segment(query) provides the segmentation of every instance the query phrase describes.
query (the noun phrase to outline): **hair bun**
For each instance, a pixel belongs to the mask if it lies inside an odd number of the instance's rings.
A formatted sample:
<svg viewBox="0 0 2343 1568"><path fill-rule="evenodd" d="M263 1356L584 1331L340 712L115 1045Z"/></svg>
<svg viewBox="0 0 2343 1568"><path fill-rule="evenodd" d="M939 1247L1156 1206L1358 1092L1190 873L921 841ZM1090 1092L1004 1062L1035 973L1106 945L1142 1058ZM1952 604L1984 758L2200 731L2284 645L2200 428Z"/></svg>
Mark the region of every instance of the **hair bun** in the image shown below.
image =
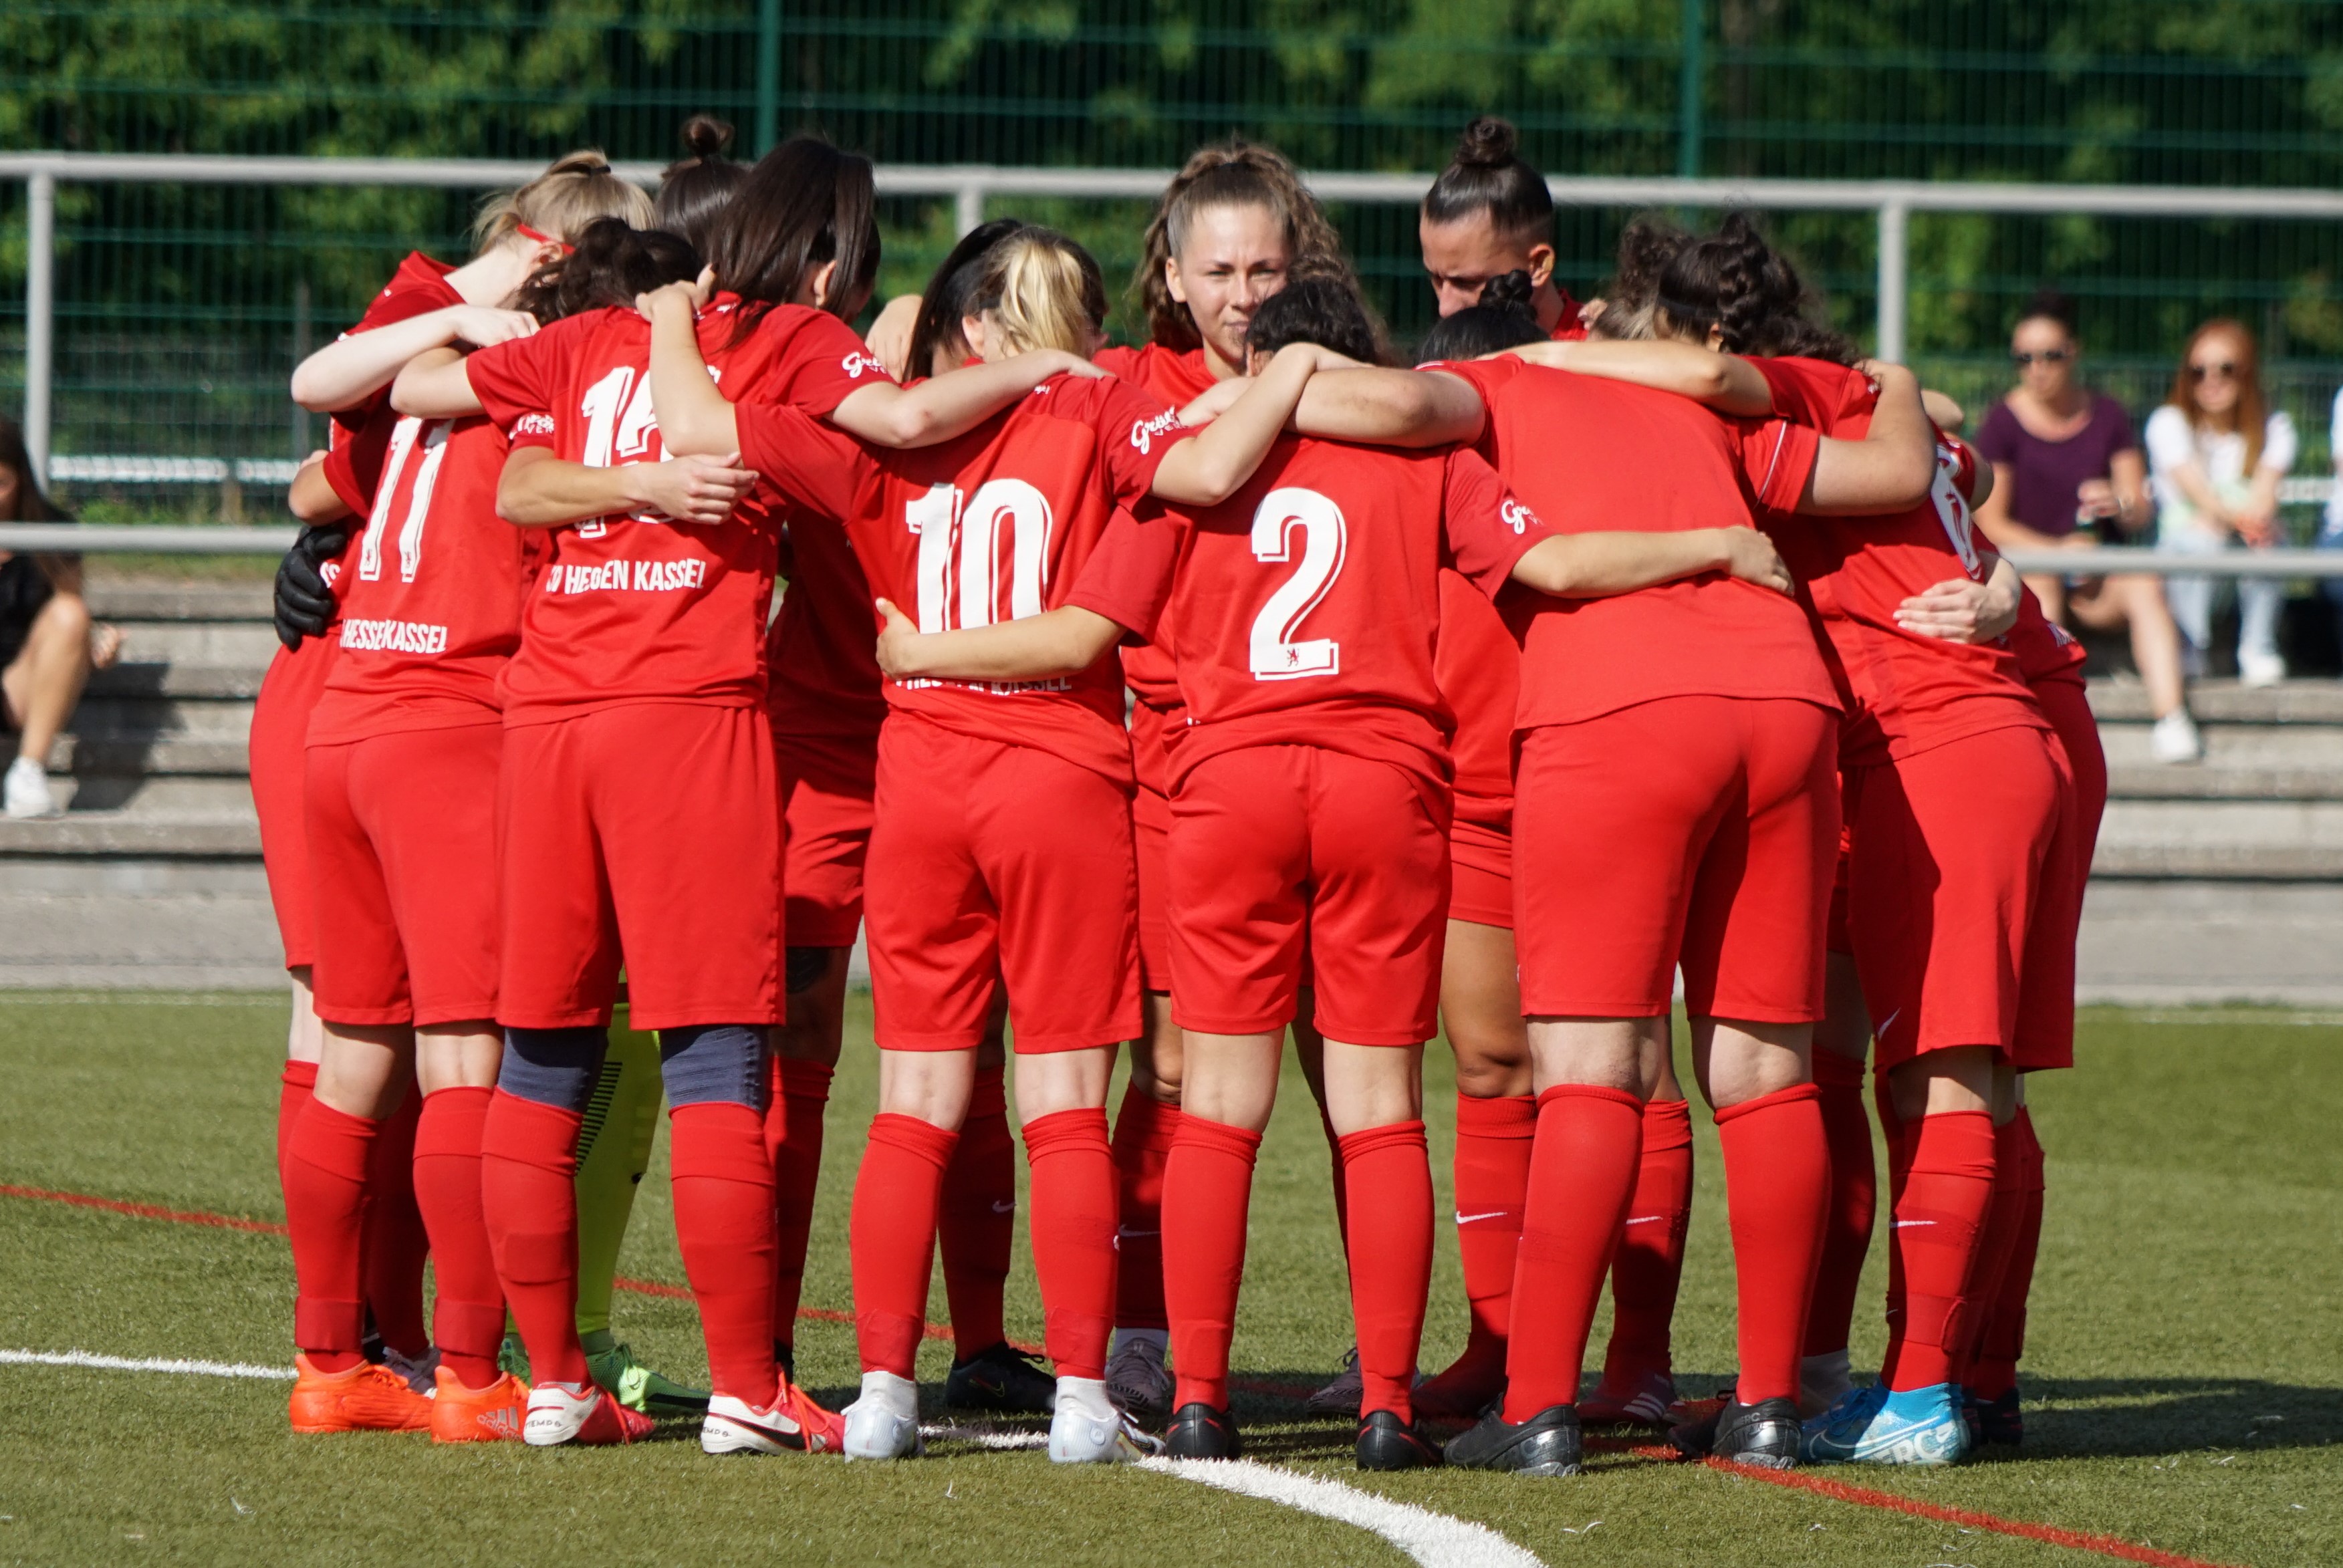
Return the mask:
<svg viewBox="0 0 2343 1568"><path fill-rule="evenodd" d="M1479 303L1484 307L1533 316L1532 301L1534 290L1528 271L1516 269L1491 278L1484 285Z"/></svg>
<svg viewBox="0 0 2343 1568"><path fill-rule="evenodd" d="M732 125L711 115L699 114L689 118L682 127L681 137L688 154L704 159L718 158L728 153L735 139L735 130Z"/></svg>
<svg viewBox="0 0 2343 1568"><path fill-rule="evenodd" d="M1472 121L1462 135L1453 157L1454 164L1462 166L1496 168L1515 161L1518 140L1516 130L1507 120L1493 116L1482 116Z"/></svg>

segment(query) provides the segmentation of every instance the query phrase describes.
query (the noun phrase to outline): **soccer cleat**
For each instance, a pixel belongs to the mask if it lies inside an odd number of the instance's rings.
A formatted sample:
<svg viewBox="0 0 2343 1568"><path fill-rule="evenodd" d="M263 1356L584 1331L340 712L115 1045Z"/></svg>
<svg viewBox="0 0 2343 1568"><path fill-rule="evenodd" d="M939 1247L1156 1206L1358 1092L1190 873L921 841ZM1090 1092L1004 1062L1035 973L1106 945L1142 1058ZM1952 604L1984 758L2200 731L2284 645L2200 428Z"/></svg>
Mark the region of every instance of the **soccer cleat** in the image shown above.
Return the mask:
<svg viewBox="0 0 2343 1568"><path fill-rule="evenodd" d="M60 814L42 763L32 757L19 756L6 769L5 785L5 813L9 819L26 819L54 817Z"/></svg>
<svg viewBox="0 0 2343 1568"><path fill-rule="evenodd" d="M792 1452L826 1453L841 1452L845 1441L843 1418L822 1408L801 1390L785 1382L773 1405L760 1409L735 1397L712 1395L703 1419L699 1441L704 1452L713 1454L738 1452L773 1454Z"/></svg>
<svg viewBox="0 0 2343 1568"><path fill-rule="evenodd" d="M518 1377L525 1384L532 1382L528 1355L524 1343L518 1333L508 1331L504 1336L498 1353L498 1363L501 1371Z"/></svg>
<svg viewBox="0 0 2343 1568"><path fill-rule="evenodd" d="M1494 1400L1502 1396L1505 1384L1502 1355L1479 1361L1463 1356L1443 1372L1419 1382L1412 1396L1418 1415L1463 1421L1475 1419Z"/></svg>
<svg viewBox="0 0 2343 1568"><path fill-rule="evenodd" d="M2017 1389L2014 1385L1992 1400L1968 1398L1965 1402L1965 1412L1971 1429L1974 1445L2021 1446L2024 1439L2024 1420Z"/></svg>
<svg viewBox="0 0 2343 1568"><path fill-rule="evenodd" d="M1164 1346L1154 1338L1134 1335L1120 1340L1107 1363L1105 1381L1109 1395L1132 1420L1146 1427L1160 1426L1169 1415L1174 1382L1164 1364Z"/></svg>
<svg viewBox="0 0 2343 1568"><path fill-rule="evenodd" d="M1341 1370L1332 1381L1308 1396L1304 1403L1307 1413L1322 1416L1338 1415L1357 1419L1363 1394L1363 1374L1359 1365L1358 1351L1355 1342L1345 1353Z"/></svg>
<svg viewBox="0 0 2343 1568"><path fill-rule="evenodd" d="M1633 1426L1664 1430L1670 1425L1670 1409L1678 1398L1672 1376L1663 1372L1647 1372L1636 1375L1624 1389L1614 1387L1607 1376L1577 1407L1581 1426Z"/></svg>
<svg viewBox="0 0 2343 1568"><path fill-rule="evenodd" d="M523 1441L533 1446L628 1444L650 1435L655 1424L650 1418L623 1405L608 1391L589 1382L574 1391L569 1385L550 1382L530 1388L523 1424Z"/></svg>
<svg viewBox="0 0 2343 1568"><path fill-rule="evenodd" d="M1448 1442L1444 1451L1445 1462L1452 1466L1513 1473L1536 1477L1559 1477L1578 1474L1582 1461L1582 1433L1574 1407L1558 1403L1519 1423L1505 1422L1501 1411L1492 1411L1476 1424Z"/></svg>
<svg viewBox="0 0 2343 1568"><path fill-rule="evenodd" d="M1803 1419L1812 1420L1828 1410L1854 1388L1847 1350L1844 1350L1802 1358L1798 1402Z"/></svg>
<svg viewBox="0 0 2343 1568"><path fill-rule="evenodd" d="M319 1433L367 1430L419 1431L432 1425L433 1402L418 1394L398 1372L366 1361L340 1372L322 1372L304 1355L296 1354L297 1378L287 1409L292 1428L297 1432Z"/></svg>
<svg viewBox="0 0 2343 1568"><path fill-rule="evenodd" d="M1381 1410L1370 1412L1359 1422L1355 1443L1356 1464L1360 1470L1373 1472L1400 1471L1439 1466L1444 1462L1442 1450L1423 1429L1421 1422L1404 1423L1394 1412Z"/></svg>
<svg viewBox="0 0 2343 1568"><path fill-rule="evenodd" d="M1103 1382L1086 1380L1061 1380L1049 1436L1049 1458L1056 1463L1128 1463L1165 1452L1163 1441L1144 1433L1111 1399ZM1087 1386L1073 1390L1063 1385L1079 1381Z"/></svg>
<svg viewBox="0 0 2343 1568"><path fill-rule="evenodd" d="M412 1391L421 1397L434 1397L437 1387L437 1374L442 1358L437 1346L430 1347L422 1358L410 1358L386 1345L380 1356L381 1364L402 1378Z"/></svg>
<svg viewBox="0 0 2343 1568"><path fill-rule="evenodd" d="M671 1381L640 1363L627 1342L615 1341L607 1330L585 1339L584 1344L591 1378L631 1410L652 1415L703 1415L709 1407L709 1395Z"/></svg>
<svg viewBox="0 0 2343 1568"><path fill-rule="evenodd" d="M1795 1401L1776 1397L1750 1405L1733 1401L1701 1420L1674 1427L1668 1435L1672 1447L1689 1459L1715 1457L1738 1463L1784 1471L1796 1466L1800 1456L1802 1432Z"/></svg>
<svg viewBox="0 0 2343 1568"><path fill-rule="evenodd" d="M1192 1402L1179 1408L1172 1417L1163 1439L1169 1456L1181 1459L1232 1460L1242 1456L1242 1438L1231 1412L1202 1402Z"/></svg>
<svg viewBox="0 0 2343 1568"><path fill-rule="evenodd" d="M918 1385L910 1380L879 1370L863 1373L860 1397L842 1412L841 1447L848 1460L893 1460L920 1456L925 1452L918 1421Z"/></svg>
<svg viewBox="0 0 2343 1568"><path fill-rule="evenodd" d="M511 1373L502 1373L488 1388L477 1390L467 1387L454 1372L444 1367L437 1370L429 1427L434 1442L520 1442L530 1392L528 1385Z"/></svg>
<svg viewBox="0 0 2343 1568"><path fill-rule="evenodd" d="M1056 1382L1037 1365L1033 1358L1011 1347L1004 1341L952 1365L945 1385L944 1402L950 1408L1005 1412L1048 1413L1055 1407Z"/></svg>
<svg viewBox="0 0 2343 1568"><path fill-rule="evenodd" d="M1805 1427L1801 1456L1809 1462L1865 1462L1906 1465L1936 1465L1959 1462L1971 1450L1970 1435L1961 1412L1958 1384L1945 1383L1914 1391L1892 1392L1879 1385L1855 1391Z"/></svg>

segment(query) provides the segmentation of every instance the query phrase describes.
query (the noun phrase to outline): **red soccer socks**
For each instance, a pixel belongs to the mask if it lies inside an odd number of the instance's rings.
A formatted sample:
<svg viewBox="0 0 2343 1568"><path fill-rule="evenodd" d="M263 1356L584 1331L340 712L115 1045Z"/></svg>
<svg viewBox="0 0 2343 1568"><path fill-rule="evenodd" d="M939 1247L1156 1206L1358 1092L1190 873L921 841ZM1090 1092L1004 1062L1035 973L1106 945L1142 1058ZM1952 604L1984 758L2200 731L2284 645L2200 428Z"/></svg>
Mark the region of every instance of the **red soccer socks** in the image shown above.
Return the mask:
<svg viewBox="0 0 2343 1568"><path fill-rule="evenodd" d="M862 1369L912 1379L916 1352L923 1332L930 1268L935 1249L940 1191L960 1135L910 1116L883 1112L873 1118L854 1193L850 1233L857 1333Z"/></svg>
<svg viewBox="0 0 2343 1568"><path fill-rule="evenodd" d="M1177 1376L1174 1409L1198 1401L1224 1411L1228 1403L1228 1367L1234 1314L1243 1268L1250 1192L1262 1135L1244 1129L1182 1113L1168 1160L1163 1210L1165 1294Z"/></svg>
<svg viewBox="0 0 2343 1568"><path fill-rule="evenodd" d="M940 1245L957 1359L966 1360L1005 1342L1003 1300L1012 1246L1015 1217L1015 1143L1007 1121L1003 1068L979 1069L970 1105L944 1183L939 1217Z"/></svg>
<svg viewBox="0 0 2343 1568"><path fill-rule="evenodd" d="M1636 1181L1612 1265L1611 1284L1615 1319L1606 1352L1603 1387L1607 1391L1633 1391L1645 1379L1672 1375L1671 1344L1673 1315L1681 1278L1692 1196L1693 1145L1690 1112L1686 1101L1652 1101L1644 1107L1642 1141Z"/></svg>
<svg viewBox="0 0 2343 1568"><path fill-rule="evenodd" d="M1355 1204L1351 1213L1350 1282L1363 1388L1360 1417L1383 1410L1413 1422L1412 1391L1424 1317L1432 1259L1433 1201L1424 1124L1416 1119L1340 1136L1344 1188Z"/></svg>
<svg viewBox="0 0 2343 1568"><path fill-rule="evenodd" d="M1644 1102L1626 1091L1587 1085L1557 1085L1538 1095L1538 1121L1516 1265L1507 1354L1508 1384L1503 1417L1518 1423L1555 1404L1575 1404L1588 1328L1639 1171Z"/></svg>
<svg viewBox="0 0 2343 1568"><path fill-rule="evenodd" d="M1182 1114L1179 1107L1160 1102L1135 1081L1128 1086L1114 1126L1111 1151L1119 1178L1119 1257L1115 1327L1167 1331L1162 1261L1161 1206L1165 1170Z"/></svg>
<svg viewBox="0 0 2343 1568"><path fill-rule="evenodd" d="M288 1138L282 1170L297 1281L295 1342L320 1373L341 1373L360 1363L364 1322L362 1245L368 1172L384 1122L348 1115L313 1099L300 1111Z"/></svg>
<svg viewBox="0 0 2343 1568"><path fill-rule="evenodd" d="M1930 1113L1901 1127L1891 1160L1892 1223L1886 1312L1889 1338L1881 1374L1882 1384L1897 1392L1955 1382L1975 1306L1969 1294L1994 1188L1995 1133L1989 1112L1976 1111Z"/></svg>
<svg viewBox="0 0 2343 1568"><path fill-rule="evenodd" d="M582 1384L591 1378L575 1323L577 1288L576 1150L582 1118L579 1114L500 1091L493 1094L486 1115L481 1149L481 1200L499 1282L530 1360L535 1382Z"/></svg>
<svg viewBox="0 0 2343 1568"><path fill-rule="evenodd" d="M1971 1391L1990 1402L2015 1387L2017 1363L2023 1352L2026 1306L2038 1247L2044 1203L2044 1155L2026 1106L2019 1106L2012 1121L1996 1130L1995 1190L1986 1250L1989 1278L1982 1279L1977 1294L1982 1319L1978 1351L1965 1380Z"/></svg>
<svg viewBox="0 0 2343 1568"><path fill-rule="evenodd" d="M1847 1349L1857 1290L1875 1220L1876 1180L1870 1114L1864 1093L1865 1062L1818 1048L1813 1051L1813 1064L1831 1177L1823 1246L1803 1350L1806 1356L1828 1355Z"/></svg>
<svg viewBox="0 0 2343 1568"><path fill-rule="evenodd" d="M772 1337L773 1313L775 1201L772 1167L766 1152L761 1112L746 1105L721 1101L677 1105L670 1110L672 1191L679 1247L701 1318L713 1392L763 1408L771 1404L778 1384Z"/></svg>
<svg viewBox="0 0 2343 1568"><path fill-rule="evenodd" d="M1536 1101L1532 1095L1479 1098L1459 1094L1456 1106L1456 1144L1453 1166L1455 1217L1463 1275L1470 1316L1467 1345L1456 1363L1437 1381L1461 1379L1492 1390L1502 1381L1515 1261L1537 1122Z"/></svg>
<svg viewBox="0 0 2343 1568"><path fill-rule="evenodd" d="M1045 1349L1058 1376L1101 1380L1113 1322L1116 1287L1117 1174L1111 1153L1105 1113L1101 1110L1069 1110L1033 1119L1023 1130L1031 1178L1030 1219L1033 1255L1045 1318Z"/></svg>
<svg viewBox="0 0 2343 1568"><path fill-rule="evenodd" d="M373 1150L367 1179L367 1206L363 1246L366 1302L373 1315L375 1330L386 1346L418 1362L429 1353L430 1336L423 1316L422 1288L428 1242L413 1189L414 1146L420 1109L420 1091L410 1082L398 1108L386 1120Z"/></svg>
<svg viewBox="0 0 2343 1568"><path fill-rule="evenodd" d="M482 1208L481 1145L492 1090L483 1087L458 1087L437 1091L424 1099L416 1134L413 1181L417 1203L429 1238L436 1287L432 1339L441 1352L442 1364L469 1390L490 1388L501 1375L498 1359L505 1324L505 1308Z"/></svg>
<svg viewBox="0 0 2343 1568"><path fill-rule="evenodd" d="M772 1337L778 1343L792 1343L821 1162L826 1107L834 1071L830 1065L773 1057L769 1102L764 1120L765 1144L772 1164L777 1219Z"/></svg>
<svg viewBox="0 0 2343 1568"><path fill-rule="evenodd" d="M1801 1083L1715 1112L1725 1171L1737 1283L1738 1400L1744 1404L1797 1397L1805 1318L1821 1249L1830 1188L1830 1168L1815 1085Z"/></svg>

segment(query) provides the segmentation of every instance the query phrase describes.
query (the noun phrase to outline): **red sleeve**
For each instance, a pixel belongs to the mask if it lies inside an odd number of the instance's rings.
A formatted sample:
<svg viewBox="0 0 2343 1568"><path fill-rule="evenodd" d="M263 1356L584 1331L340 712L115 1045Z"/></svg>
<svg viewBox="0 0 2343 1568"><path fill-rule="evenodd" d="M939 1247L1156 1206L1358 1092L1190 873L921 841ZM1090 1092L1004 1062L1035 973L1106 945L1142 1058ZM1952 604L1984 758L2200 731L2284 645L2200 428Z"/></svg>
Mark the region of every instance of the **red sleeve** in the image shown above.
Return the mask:
<svg viewBox="0 0 2343 1568"><path fill-rule="evenodd" d="M1777 418L1766 420L1738 420L1733 422L1743 467L1752 492L1762 508L1782 513L1795 512L1815 469L1822 437L1812 427Z"/></svg>
<svg viewBox="0 0 2343 1568"><path fill-rule="evenodd" d="M1444 373L1463 379L1475 389L1484 405L1490 404L1497 392L1517 376L1530 368L1528 363L1512 355L1503 355L1493 358L1465 361L1437 361L1420 367L1420 370Z"/></svg>
<svg viewBox="0 0 2343 1568"><path fill-rule="evenodd" d="M779 363L759 397L788 404L813 416L826 417L850 394L870 384L895 384L884 367L849 326L824 312L809 312L797 317L798 323Z"/></svg>
<svg viewBox="0 0 2343 1568"><path fill-rule="evenodd" d="M1115 503L1129 509L1147 499L1161 463L1171 448L1192 433L1180 424L1178 411L1134 384L1114 377L1082 379L1061 377L1052 388L1052 396L1061 396L1078 385L1095 398L1093 422L1103 437L1102 460Z"/></svg>
<svg viewBox="0 0 2343 1568"><path fill-rule="evenodd" d="M524 417L559 407L563 378L588 317L571 317L528 336L476 350L466 360L468 381L487 417L510 434Z"/></svg>
<svg viewBox="0 0 2343 1568"><path fill-rule="evenodd" d="M1775 415L1828 434L1838 435L1840 423L1846 418L1869 416L1876 392L1864 373L1832 362L1799 357L1773 358L1751 356L1747 360L1767 382Z"/></svg>
<svg viewBox="0 0 2343 1568"><path fill-rule="evenodd" d="M1953 478L1956 488L1962 497L1974 506L1979 467L1974 450L1958 437L1938 429L1936 437L1940 447L1952 455L1955 465Z"/></svg>
<svg viewBox="0 0 2343 1568"><path fill-rule="evenodd" d="M1448 454L1443 478L1443 528L1456 570L1493 600L1506 584L1523 556L1554 533L1510 491L1493 468L1473 449L1459 447Z"/></svg>
<svg viewBox="0 0 2343 1568"><path fill-rule="evenodd" d="M558 427L553 415L541 410L532 410L517 420L508 432L508 450L515 451L528 447L558 448Z"/></svg>
<svg viewBox="0 0 2343 1568"><path fill-rule="evenodd" d="M1139 347L1113 346L1101 351L1092 357L1092 364L1122 379L1138 381L1141 350Z"/></svg>
<svg viewBox="0 0 2343 1568"><path fill-rule="evenodd" d="M391 325L460 302L445 287L394 286L376 297L357 323L342 335L343 338ZM374 414L387 407L390 385L387 383L358 404L333 412L330 418L346 429L356 430Z"/></svg>
<svg viewBox="0 0 2343 1568"><path fill-rule="evenodd" d="M1152 639L1173 589L1184 528L1176 523L1141 524L1126 512L1118 512L1089 557L1065 602L1106 617L1148 641Z"/></svg>
<svg viewBox="0 0 2343 1568"><path fill-rule="evenodd" d="M854 438L788 404L737 404L735 417L742 462L792 501L833 518L850 518L860 482L871 464L868 455Z"/></svg>

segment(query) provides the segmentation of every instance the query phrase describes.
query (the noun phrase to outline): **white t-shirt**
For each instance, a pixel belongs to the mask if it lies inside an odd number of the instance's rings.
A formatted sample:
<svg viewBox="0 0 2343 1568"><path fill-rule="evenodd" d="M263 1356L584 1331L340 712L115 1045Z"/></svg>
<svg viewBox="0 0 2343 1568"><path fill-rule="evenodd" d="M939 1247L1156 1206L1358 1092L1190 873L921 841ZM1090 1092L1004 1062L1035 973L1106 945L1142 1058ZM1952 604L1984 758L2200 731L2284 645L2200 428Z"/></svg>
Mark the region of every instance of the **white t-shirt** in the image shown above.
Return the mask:
<svg viewBox="0 0 2343 1568"><path fill-rule="evenodd" d="M2328 538L2343 538L2343 482L2339 482L2330 493L2327 505L2322 536ZM2343 390L2338 390L2330 413L2330 454L2343 457Z"/></svg>
<svg viewBox="0 0 2343 1568"><path fill-rule="evenodd" d="M2254 476L2246 471L2246 439L2241 432L2217 432L2194 427L2184 411L2168 404L2157 408L2148 419L2142 434L2158 507L2158 538L2170 539L2177 533L2202 528L2197 510L2174 477L2177 469L2193 461L2199 465L2217 493L2230 500L2243 500ZM2298 438L2288 415L2279 410L2268 417L2258 467L2284 475L2291 469L2298 452Z"/></svg>

